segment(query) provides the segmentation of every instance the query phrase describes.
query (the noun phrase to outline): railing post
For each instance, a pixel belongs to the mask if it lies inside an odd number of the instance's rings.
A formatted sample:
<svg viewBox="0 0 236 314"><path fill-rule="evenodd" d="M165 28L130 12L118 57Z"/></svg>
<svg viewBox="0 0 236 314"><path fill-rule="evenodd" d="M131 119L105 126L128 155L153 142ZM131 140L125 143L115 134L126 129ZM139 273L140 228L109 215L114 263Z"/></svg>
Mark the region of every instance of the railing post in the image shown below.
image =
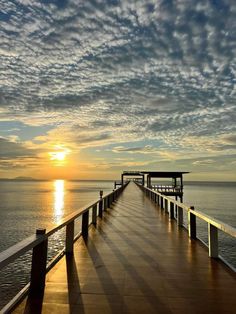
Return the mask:
<svg viewBox="0 0 236 314"><path fill-rule="evenodd" d="M103 200L103 204L104 202L103 207L104 211L106 211L107 207L107 198L106 196Z"/></svg>
<svg viewBox="0 0 236 314"><path fill-rule="evenodd" d="M99 217L102 218L103 214L103 201L102 197L103 195L103 191L100 191L100 195L99 208Z"/></svg>
<svg viewBox="0 0 236 314"><path fill-rule="evenodd" d="M179 206L177 206L177 224L180 226L184 225L183 224L183 209Z"/></svg>
<svg viewBox="0 0 236 314"><path fill-rule="evenodd" d="M193 239L196 239L196 216L189 211L188 214L188 223L189 237ZM192 210L194 210L194 207L192 206L189 208Z"/></svg>
<svg viewBox="0 0 236 314"><path fill-rule="evenodd" d="M92 224L95 225L96 225L97 219L97 204L93 206L92 211Z"/></svg>
<svg viewBox="0 0 236 314"><path fill-rule="evenodd" d="M169 212L168 207L168 200L165 199L164 201L165 203L165 211L168 212Z"/></svg>
<svg viewBox="0 0 236 314"><path fill-rule="evenodd" d="M218 229L214 226L209 223L208 224L208 234L209 252L209 256L213 258L217 258L218 256Z"/></svg>
<svg viewBox="0 0 236 314"><path fill-rule="evenodd" d="M70 222L66 227L66 249L65 247L66 254L73 254L74 235L74 220Z"/></svg>
<svg viewBox="0 0 236 314"><path fill-rule="evenodd" d="M103 214L103 200L100 200L99 203L99 217L102 218Z"/></svg>
<svg viewBox="0 0 236 314"><path fill-rule="evenodd" d="M160 206L162 210L163 208L163 198L164 197L160 196Z"/></svg>
<svg viewBox="0 0 236 314"><path fill-rule="evenodd" d="M31 272L31 276L29 293L32 294L38 294L43 292L45 284L46 271L47 257L48 239L46 237L45 239L33 248L32 259ZM36 231L36 235L39 236L44 236L46 232L46 229L37 229Z"/></svg>
<svg viewBox="0 0 236 314"><path fill-rule="evenodd" d="M174 213L174 203L172 202L170 202L170 210L169 217L170 219L174 219L175 218Z"/></svg>
<svg viewBox="0 0 236 314"><path fill-rule="evenodd" d="M89 214L89 210L88 210L82 214L82 236L86 238L88 235L88 230Z"/></svg>

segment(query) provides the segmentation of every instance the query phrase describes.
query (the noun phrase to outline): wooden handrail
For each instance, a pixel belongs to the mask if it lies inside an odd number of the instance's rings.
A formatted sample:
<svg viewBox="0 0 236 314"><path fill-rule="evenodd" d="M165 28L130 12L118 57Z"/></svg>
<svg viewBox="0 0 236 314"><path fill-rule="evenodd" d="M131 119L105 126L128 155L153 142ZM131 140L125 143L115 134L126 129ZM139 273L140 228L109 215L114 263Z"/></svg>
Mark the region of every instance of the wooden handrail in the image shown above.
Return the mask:
<svg viewBox="0 0 236 314"><path fill-rule="evenodd" d="M217 229L222 231L233 237L236 237L236 228L233 227L215 218L210 217L210 216L205 214L200 211L196 210L193 210L189 208L189 212L190 212L196 216L197 217L204 221L209 223L217 228Z"/></svg>
<svg viewBox="0 0 236 314"><path fill-rule="evenodd" d="M45 235L33 235L12 246L4 251L0 253L0 269L1 269L6 266L10 263L14 261L14 260L22 255L43 241L46 237Z"/></svg>
<svg viewBox="0 0 236 314"><path fill-rule="evenodd" d="M219 220L209 216L199 210L195 210L193 206L189 206L185 204L175 200L157 191L151 189L140 184L136 183L150 198L169 214L170 219L176 219L179 226L184 226L183 223L183 210L187 211L188 219L188 223L187 230L188 228L189 237L195 239L197 226L196 225L196 216L207 223L208 223L208 240L209 244L208 246L209 252L209 256L216 258L220 257L218 250L218 230L222 231L227 234L235 238L236 238L236 228L233 227ZM174 206L176 206L176 212L177 217L175 217L174 212ZM230 266L234 271L235 269L231 265ZM224 263L226 261L223 259Z"/></svg>

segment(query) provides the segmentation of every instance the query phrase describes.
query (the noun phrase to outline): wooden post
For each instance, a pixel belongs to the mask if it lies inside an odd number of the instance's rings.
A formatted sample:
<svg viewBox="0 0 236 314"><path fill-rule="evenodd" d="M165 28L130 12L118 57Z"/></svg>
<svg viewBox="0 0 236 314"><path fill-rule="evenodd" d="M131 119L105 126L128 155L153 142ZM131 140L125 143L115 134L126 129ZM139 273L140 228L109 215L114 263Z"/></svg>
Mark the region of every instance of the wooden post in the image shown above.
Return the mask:
<svg viewBox="0 0 236 314"><path fill-rule="evenodd" d="M100 195L99 208L99 217L102 218L103 214L103 201L102 197L103 195L103 191L101 190L99 194Z"/></svg>
<svg viewBox="0 0 236 314"><path fill-rule="evenodd" d="M103 214L103 202L102 198L99 202L99 217L102 218Z"/></svg>
<svg viewBox="0 0 236 314"><path fill-rule="evenodd" d="M180 226L184 225L183 224L183 209L179 206L177 206L177 224Z"/></svg>
<svg viewBox="0 0 236 314"><path fill-rule="evenodd" d="M113 191L112 196L112 204L115 200L115 191Z"/></svg>
<svg viewBox="0 0 236 314"><path fill-rule="evenodd" d="M218 229L214 226L209 223L208 224L208 234L209 252L209 256L213 258L217 258L218 256Z"/></svg>
<svg viewBox="0 0 236 314"><path fill-rule="evenodd" d="M170 210L169 217L170 219L174 219L175 218L174 213L174 203L172 202L170 202Z"/></svg>
<svg viewBox="0 0 236 314"><path fill-rule="evenodd" d="M65 247L66 254L73 254L74 235L74 219L73 221L69 223L66 227L66 249Z"/></svg>
<svg viewBox="0 0 236 314"><path fill-rule="evenodd" d="M165 200L165 211L168 212L169 212L168 207L168 200L165 199L164 202Z"/></svg>
<svg viewBox="0 0 236 314"><path fill-rule="evenodd" d="M33 248L32 259L31 272L31 276L29 293L32 294L39 294L43 292L45 284L46 271L47 257L48 239L46 237L45 239ZM44 236L46 233L46 229L37 229L36 231L36 235L39 236Z"/></svg>
<svg viewBox="0 0 236 314"><path fill-rule="evenodd" d="M97 204L93 206L92 211L92 224L95 225L96 225L97 219Z"/></svg>
<svg viewBox="0 0 236 314"><path fill-rule="evenodd" d="M82 236L86 238L88 235L88 230L89 214L89 210L88 210L82 214Z"/></svg>
<svg viewBox="0 0 236 314"><path fill-rule="evenodd" d="M189 237L193 239L196 239L196 216L189 211L188 214L188 221L189 233ZM192 206L189 208L192 210L194 210L194 207Z"/></svg>
<svg viewBox="0 0 236 314"><path fill-rule="evenodd" d="M104 211L106 211L107 207L107 197L105 197L103 201L104 202L103 207Z"/></svg>
<svg viewBox="0 0 236 314"><path fill-rule="evenodd" d="M160 206L162 210L163 208L163 198L164 197L160 196Z"/></svg>

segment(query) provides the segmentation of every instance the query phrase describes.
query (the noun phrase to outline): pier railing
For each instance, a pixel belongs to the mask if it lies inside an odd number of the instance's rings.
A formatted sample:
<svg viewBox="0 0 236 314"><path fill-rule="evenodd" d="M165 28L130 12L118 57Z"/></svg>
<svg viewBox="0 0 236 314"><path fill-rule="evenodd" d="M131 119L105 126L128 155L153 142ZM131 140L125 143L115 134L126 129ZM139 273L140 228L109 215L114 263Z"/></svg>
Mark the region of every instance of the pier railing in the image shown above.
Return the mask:
<svg viewBox="0 0 236 314"><path fill-rule="evenodd" d="M221 258L226 264L226 261L219 255L218 242L218 230L222 231L226 234L236 238L236 228L229 225L207 215L198 210L195 210L193 206L189 206L185 204L168 197L157 191L155 191L142 185L138 184L138 185L154 203L157 203L165 212L169 214L169 220L175 219L179 226L187 228L190 239L197 239L197 226L196 219L197 217L208 224L208 245L209 257L216 258ZM184 225L184 220L183 218L184 210L187 214L187 226ZM230 264L229 266L235 270ZM206 245L206 242L201 241Z"/></svg>
<svg viewBox="0 0 236 314"><path fill-rule="evenodd" d="M102 218L103 214L118 197L122 192L128 183L113 191L110 193L103 196L103 191L100 191L100 198L96 201L89 204L81 208L64 218L55 226L48 230L44 229L37 229L35 234L14 245L6 250L0 253L0 270L26 253L30 250L32 250L31 272L30 282L5 306L1 311L1 313L6 313L17 304L22 297L28 292L32 294L39 293L44 290L46 273L59 261L64 254L73 254L73 243L82 235L85 239L88 235L88 229L91 224L96 225L98 217ZM66 228L65 246L63 250L57 254L58 255L47 265L48 241L49 237L54 234L62 228ZM75 235L75 220L80 217L82 217L81 231ZM92 214L92 220L89 225L89 217L90 211Z"/></svg>
<svg viewBox="0 0 236 314"><path fill-rule="evenodd" d="M179 193L182 192L182 187L180 186L164 185L152 185L151 188L153 190L155 190L161 193L168 192L175 192Z"/></svg>

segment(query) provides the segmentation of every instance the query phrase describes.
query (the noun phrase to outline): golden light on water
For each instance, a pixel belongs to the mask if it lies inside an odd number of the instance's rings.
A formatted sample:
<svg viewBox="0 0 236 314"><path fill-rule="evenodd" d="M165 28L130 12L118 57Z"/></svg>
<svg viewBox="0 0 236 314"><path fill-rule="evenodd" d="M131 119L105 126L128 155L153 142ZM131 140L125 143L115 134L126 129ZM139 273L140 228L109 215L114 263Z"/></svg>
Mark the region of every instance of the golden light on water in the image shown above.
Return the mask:
<svg viewBox="0 0 236 314"><path fill-rule="evenodd" d="M56 218L56 220L60 219L63 214L64 208L64 197L65 193L64 184L64 180L55 180L54 183L54 214Z"/></svg>

